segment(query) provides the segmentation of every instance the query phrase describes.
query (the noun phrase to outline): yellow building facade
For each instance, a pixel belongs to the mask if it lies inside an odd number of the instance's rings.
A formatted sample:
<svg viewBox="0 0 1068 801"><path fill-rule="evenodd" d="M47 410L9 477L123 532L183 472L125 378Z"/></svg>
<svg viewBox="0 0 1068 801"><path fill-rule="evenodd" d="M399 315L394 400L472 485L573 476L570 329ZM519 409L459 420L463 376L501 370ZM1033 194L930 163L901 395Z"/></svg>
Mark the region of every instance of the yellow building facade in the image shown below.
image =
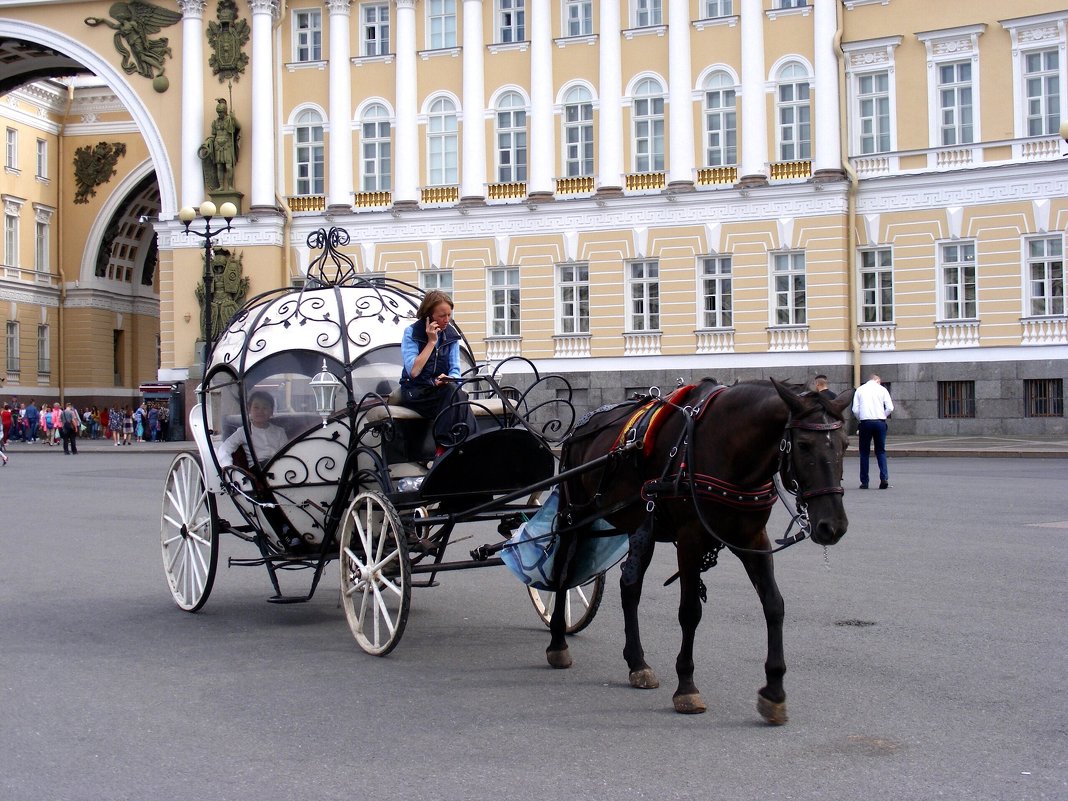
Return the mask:
<svg viewBox="0 0 1068 801"><path fill-rule="evenodd" d="M252 293L298 281L312 257L306 238L319 227L343 227L357 268L452 292L459 321L479 357L493 362L518 354L567 377L588 409L631 392L711 374L723 381L771 375L804 383L823 372L839 390L878 372L896 400L895 430L918 433L1063 433L1068 343L1063 257L1068 215L1068 164L1064 137L1068 11L1050 0L930 4L914 0L308 0L187 0L152 3L45 2L0 2L0 31L9 43L0 76L0 115L17 139L17 163L1 176L5 216L17 228L0 287L8 328L4 395L61 395L84 403L134 396L142 383L196 384L200 311L194 291L205 266L203 241L184 232L176 211L207 198L199 152L222 97L242 125L233 181L241 211L217 243L241 254ZM123 146L110 175L84 203L76 202L75 154L102 143ZM219 30L248 60L234 75L217 74ZM37 174L38 141L46 143L46 175Z"/></svg>

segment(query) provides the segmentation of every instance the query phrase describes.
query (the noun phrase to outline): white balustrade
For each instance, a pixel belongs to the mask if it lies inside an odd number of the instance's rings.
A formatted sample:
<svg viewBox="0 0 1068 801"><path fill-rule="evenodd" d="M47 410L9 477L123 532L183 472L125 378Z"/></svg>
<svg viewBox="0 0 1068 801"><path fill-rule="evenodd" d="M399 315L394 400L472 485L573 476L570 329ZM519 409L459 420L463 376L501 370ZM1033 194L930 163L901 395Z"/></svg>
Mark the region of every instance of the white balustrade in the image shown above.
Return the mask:
<svg viewBox="0 0 1068 801"><path fill-rule="evenodd" d="M953 348L976 347L980 346L979 321L942 321L935 324L937 332L936 348Z"/></svg>
<svg viewBox="0 0 1068 801"><path fill-rule="evenodd" d="M635 333L624 333L624 356L632 356L659 355L661 351L661 332L637 332Z"/></svg>
<svg viewBox="0 0 1068 801"><path fill-rule="evenodd" d="M808 326L803 327L775 327L767 329L769 337L769 352L804 351L809 350L808 333Z"/></svg>
<svg viewBox="0 0 1068 801"><path fill-rule="evenodd" d="M700 354L715 353L734 353L734 329L724 330L701 330L695 331L696 347L696 352Z"/></svg>
<svg viewBox="0 0 1068 801"><path fill-rule="evenodd" d="M554 337L554 356L558 358L574 358L589 357L591 354L591 344L592 338L588 335L558 335Z"/></svg>
<svg viewBox="0 0 1068 801"><path fill-rule="evenodd" d="M892 324L879 324L863 325L858 327L858 337L862 351L891 351L896 349L896 325Z"/></svg>
<svg viewBox="0 0 1068 801"><path fill-rule="evenodd" d="M1068 344L1068 318L1062 316L1058 317L1041 317L1020 319L1023 328L1021 345L1061 345Z"/></svg>

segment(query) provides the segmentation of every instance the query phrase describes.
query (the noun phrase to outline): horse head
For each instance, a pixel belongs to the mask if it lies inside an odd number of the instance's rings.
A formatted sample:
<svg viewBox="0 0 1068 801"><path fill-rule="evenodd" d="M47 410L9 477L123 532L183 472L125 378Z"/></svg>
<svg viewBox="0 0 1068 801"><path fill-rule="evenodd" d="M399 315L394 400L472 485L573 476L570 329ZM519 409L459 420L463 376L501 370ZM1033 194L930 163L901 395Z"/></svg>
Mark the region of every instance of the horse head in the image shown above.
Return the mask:
<svg viewBox="0 0 1068 801"><path fill-rule="evenodd" d="M813 543L824 545L834 544L847 532L848 520L844 507L842 482L844 454L848 440L844 425L843 411L849 407L853 393L851 389L830 402L814 393L799 394L772 378L772 383L790 413L783 433L779 471L785 488L797 495L799 511L807 511Z"/></svg>

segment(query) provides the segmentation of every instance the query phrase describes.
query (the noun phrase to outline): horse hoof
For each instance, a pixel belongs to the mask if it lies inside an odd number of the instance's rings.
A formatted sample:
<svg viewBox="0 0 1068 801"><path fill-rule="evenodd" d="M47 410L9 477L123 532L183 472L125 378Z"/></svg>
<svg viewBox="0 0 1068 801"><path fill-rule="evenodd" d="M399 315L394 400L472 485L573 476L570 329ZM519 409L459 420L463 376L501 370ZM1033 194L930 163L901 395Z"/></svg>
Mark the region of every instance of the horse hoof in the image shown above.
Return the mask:
<svg viewBox="0 0 1068 801"><path fill-rule="evenodd" d="M673 701L675 711L681 714L699 714L707 711L707 707L699 693L675 695Z"/></svg>
<svg viewBox="0 0 1068 801"><path fill-rule="evenodd" d="M660 682L651 668L647 667L629 672L629 682L631 687L639 689L655 689L660 686Z"/></svg>
<svg viewBox="0 0 1068 801"><path fill-rule="evenodd" d="M546 655L548 663L551 667L558 669L566 669L572 667L572 660L570 656L569 649L566 648L558 651L547 651Z"/></svg>
<svg viewBox="0 0 1068 801"><path fill-rule="evenodd" d="M771 725L784 725L788 720L785 701L778 703L772 702L758 694L757 710L767 723Z"/></svg>

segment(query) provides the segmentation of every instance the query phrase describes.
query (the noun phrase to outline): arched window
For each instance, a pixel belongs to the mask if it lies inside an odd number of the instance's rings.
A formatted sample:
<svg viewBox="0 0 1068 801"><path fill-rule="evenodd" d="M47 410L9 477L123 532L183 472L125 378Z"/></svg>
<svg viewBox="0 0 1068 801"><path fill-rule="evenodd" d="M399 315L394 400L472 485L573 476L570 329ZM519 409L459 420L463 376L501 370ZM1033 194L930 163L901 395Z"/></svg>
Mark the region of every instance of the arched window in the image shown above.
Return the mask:
<svg viewBox="0 0 1068 801"><path fill-rule="evenodd" d="M795 62L783 66L778 75L777 108L779 158L783 161L806 160L811 158L811 128L810 85L808 73L802 65Z"/></svg>
<svg viewBox="0 0 1068 801"><path fill-rule="evenodd" d="M458 183L458 128L455 104L448 97L439 97L432 102L429 110L427 123L428 173L428 186L450 186Z"/></svg>
<svg viewBox="0 0 1068 801"><path fill-rule="evenodd" d="M496 118L498 181L503 183L525 181L527 177L527 145L526 112L523 100L519 93L512 91L504 94L497 103Z"/></svg>
<svg viewBox="0 0 1068 801"><path fill-rule="evenodd" d="M594 171L593 158L593 114L592 97L588 89L580 85L569 90L564 100L563 116L564 170L566 177L579 177L592 176Z"/></svg>
<svg viewBox="0 0 1068 801"><path fill-rule="evenodd" d="M361 123L362 190L371 192L380 191L391 191L391 128L388 111L382 104L376 103L365 109Z"/></svg>
<svg viewBox="0 0 1068 801"><path fill-rule="evenodd" d="M714 72L705 82L704 94L706 167L730 166L737 164L737 127L736 90L734 82L727 72Z"/></svg>
<svg viewBox="0 0 1068 801"><path fill-rule="evenodd" d="M663 89L659 82L651 78L646 78L639 82L635 90L633 101L634 141L634 170L640 173L664 170L664 106Z"/></svg>
<svg viewBox="0 0 1068 801"><path fill-rule="evenodd" d="M313 195L324 194L325 184L323 120L318 111L309 108L298 115L295 128L295 174L297 195Z"/></svg>

